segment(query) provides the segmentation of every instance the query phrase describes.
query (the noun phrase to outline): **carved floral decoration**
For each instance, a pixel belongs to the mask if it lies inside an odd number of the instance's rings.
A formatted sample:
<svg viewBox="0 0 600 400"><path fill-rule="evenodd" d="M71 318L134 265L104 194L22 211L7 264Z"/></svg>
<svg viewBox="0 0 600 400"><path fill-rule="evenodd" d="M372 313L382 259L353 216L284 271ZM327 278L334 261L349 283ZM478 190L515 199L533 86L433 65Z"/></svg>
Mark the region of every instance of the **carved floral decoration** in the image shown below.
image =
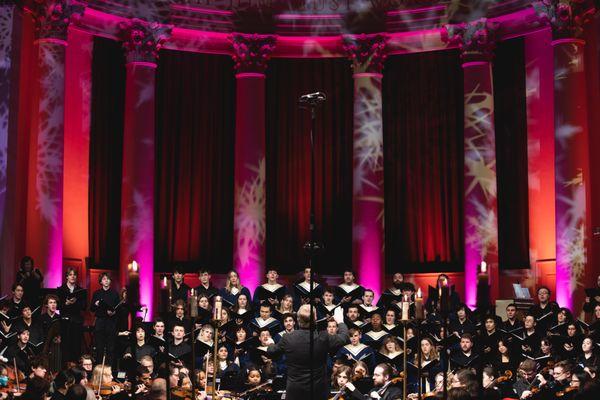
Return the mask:
<svg viewBox="0 0 600 400"><path fill-rule="evenodd" d="M35 19L37 37L41 39L46 38L52 38L66 40L68 27L72 20L78 18L84 13L85 7L75 2L67 0L34 0L31 4L31 11Z"/></svg>
<svg viewBox="0 0 600 400"><path fill-rule="evenodd" d="M386 50L388 37L384 34L363 34L354 36L347 35L343 39L343 48L346 53L352 62L353 73L381 73L383 69L384 63L387 56Z"/></svg>
<svg viewBox="0 0 600 400"><path fill-rule="evenodd" d="M157 62L158 54L164 43L170 36L172 28L171 26L162 25L156 22L149 22L138 19L132 19L120 24L121 36L123 43L123 47L127 53L127 62Z"/></svg>
<svg viewBox="0 0 600 400"><path fill-rule="evenodd" d="M495 34L498 28L498 23L491 22L484 17L478 20L451 25L445 25L442 31L442 40L451 44L457 45L461 51L461 56L464 62L470 61L489 60L493 59L493 51L495 47Z"/></svg>
<svg viewBox="0 0 600 400"><path fill-rule="evenodd" d="M596 10L593 2L589 0L543 0L533 4L534 9L542 21L550 25L553 31L555 38L578 37L583 31L583 25L592 18Z"/></svg>
<svg viewBox="0 0 600 400"><path fill-rule="evenodd" d="M268 61L272 52L275 50L276 38L274 35L248 34L235 33L230 36L230 40L233 48L233 55L234 67L237 73L244 73L248 72L257 73L265 73Z"/></svg>

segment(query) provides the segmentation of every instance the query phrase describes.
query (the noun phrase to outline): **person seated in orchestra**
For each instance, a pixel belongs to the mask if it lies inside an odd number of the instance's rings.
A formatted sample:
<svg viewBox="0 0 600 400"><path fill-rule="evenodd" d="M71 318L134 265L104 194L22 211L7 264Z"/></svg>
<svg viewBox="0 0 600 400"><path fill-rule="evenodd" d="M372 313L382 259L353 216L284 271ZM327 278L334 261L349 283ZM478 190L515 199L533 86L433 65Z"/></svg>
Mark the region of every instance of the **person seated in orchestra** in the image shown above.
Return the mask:
<svg viewBox="0 0 600 400"><path fill-rule="evenodd" d="M117 330L116 311L117 306L122 305L124 302L116 291L111 288L111 278L109 273L105 272L100 274L99 281L101 288L95 291L92 297L90 309L95 315L94 338L94 342L96 350L96 360L102 360L104 355L106 355L107 364L111 364L115 343L115 334Z"/></svg>
<svg viewBox="0 0 600 400"><path fill-rule="evenodd" d="M392 367L388 364L383 363L378 365L374 368L373 377L373 387L371 392L366 396L362 395L357 387L351 382L347 383L345 387L351 394L351 398L371 398L385 400L395 400L402 399L403 395L400 387L393 384L392 379L393 372Z"/></svg>
<svg viewBox="0 0 600 400"><path fill-rule="evenodd" d="M349 327L354 327L359 329L366 323L360 320L359 306L354 304L350 304L347 308L344 319L345 324Z"/></svg>
<svg viewBox="0 0 600 400"><path fill-rule="evenodd" d="M373 313L379 310L379 308L373 304L374 300L374 291L371 289L365 289L363 293L362 299L362 303L358 305L361 318L365 321L370 320Z"/></svg>
<svg viewBox="0 0 600 400"><path fill-rule="evenodd" d="M219 290L211 284L211 273L209 269L203 267L198 270L198 276L200 281L200 285L195 288L195 292L200 296L204 295L212 302L212 297L218 294Z"/></svg>
<svg viewBox="0 0 600 400"><path fill-rule="evenodd" d="M50 383L47 379L38 377L33 377L27 382L27 386L24 392L19 396L24 400L46 400L49 394L50 387Z"/></svg>
<svg viewBox="0 0 600 400"><path fill-rule="evenodd" d="M450 369L453 371L465 368L471 368L476 370L479 368L481 361L481 357L474 351L473 347L474 347L473 337L470 333L465 333L461 335L460 344L460 349L453 353L450 358Z"/></svg>
<svg viewBox="0 0 600 400"><path fill-rule="evenodd" d="M171 303L174 304L179 300L181 300L186 303L188 299L188 295L190 288L184 281L184 271L180 267L176 266L173 270L171 286Z"/></svg>
<svg viewBox="0 0 600 400"><path fill-rule="evenodd" d="M79 368L83 371L87 380L91 380L92 378L93 366L93 360L91 355L89 354L82 354L79 360L79 365L78 363Z"/></svg>
<svg viewBox="0 0 600 400"><path fill-rule="evenodd" d="M351 381L351 367L348 365L340 365L333 373L331 379L331 387L332 391L339 392L347 383Z"/></svg>
<svg viewBox="0 0 600 400"><path fill-rule="evenodd" d="M334 300L336 304L351 304L349 303L359 304L362 302L362 298L365 290L362 286L357 284L355 281L356 279L354 271L351 269L345 269L343 272L343 282L339 285L334 288Z"/></svg>
<svg viewBox="0 0 600 400"><path fill-rule="evenodd" d="M476 372L471 368L465 368L459 370L454 374L452 376L450 385L451 387L448 398L452 397L450 393L453 390L465 390L473 400L479 396L479 381Z"/></svg>
<svg viewBox="0 0 600 400"><path fill-rule="evenodd" d="M256 309L261 304L267 302L274 307L277 307L287 292L287 288L278 282L279 275L277 269L273 267L269 267L266 273L267 282L259 286L255 290L253 299Z"/></svg>
<svg viewBox="0 0 600 400"><path fill-rule="evenodd" d="M57 290L57 294L59 298L59 303L58 308L62 319L61 326L61 340L62 359L65 361L75 361L80 357L81 353L82 340L84 327L84 318L83 314L87 306L87 291L78 284L78 274L76 269L69 267L65 273L65 281Z"/></svg>
<svg viewBox="0 0 600 400"><path fill-rule="evenodd" d="M404 277L402 273L397 272L392 275L392 286L386 289L382 294L378 301L377 306L382 307L388 309L392 308L394 305L403 301L403 295L402 291L404 283Z"/></svg>
<svg viewBox="0 0 600 400"><path fill-rule="evenodd" d="M65 396L69 387L75 384L75 379L73 375L68 370L65 370L58 372L53 381L54 385L54 392L50 400L65 400L66 398Z"/></svg>
<svg viewBox="0 0 600 400"><path fill-rule="evenodd" d="M9 301L9 305L8 316L11 318L16 318L21 316L22 307L25 303L24 298L25 293L23 284L18 283L13 284L11 289L12 291L12 297ZM39 299L37 299L37 303L39 304ZM8 329L5 330L8 332Z"/></svg>
<svg viewBox="0 0 600 400"><path fill-rule="evenodd" d="M257 387L263 383L263 372L258 367L254 366L249 366L244 372L243 385L240 391L243 392Z"/></svg>
<svg viewBox="0 0 600 400"><path fill-rule="evenodd" d="M516 396L511 383L505 376L501 376L497 370L493 366L489 365L483 368L482 373L482 380L483 396L485 400L490 399L513 398Z"/></svg>
<svg viewBox="0 0 600 400"><path fill-rule="evenodd" d="M8 359L8 363L12 364L16 363L17 368L24 373L29 372L31 359L37 354L36 352L29 343L29 332L26 328L17 333L15 342L9 345L4 352L4 357Z"/></svg>
<svg viewBox="0 0 600 400"><path fill-rule="evenodd" d="M20 267L17 273L16 279L16 283L21 285L24 291L24 295L23 300L24 300L34 307L40 306L40 297L43 280L43 275L41 271L34 266L34 260L28 256L24 256L20 262Z"/></svg>
<svg viewBox="0 0 600 400"><path fill-rule="evenodd" d="M517 316L517 309L515 303L511 303L507 305L506 310L507 320L503 321L503 325L501 329L508 334L512 333L516 333L523 328L523 323Z"/></svg>
<svg viewBox="0 0 600 400"><path fill-rule="evenodd" d="M537 364L534 360L526 359L519 364L517 372L517 377L515 382L513 385L513 389L517 397L520 399L524 398L524 396L531 396L531 390L536 382L537 368Z"/></svg>
<svg viewBox="0 0 600 400"><path fill-rule="evenodd" d="M105 365L99 364L94 367L92 374L92 380L88 383L92 385L91 389L96 391L100 386L100 390L106 390L110 392L110 397L121 392L121 388L114 380L112 372L112 367L109 365Z"/></svg>
<svg viewBox="0 0 600 400"><path fill-rule="evenodd" d="M550 289L545 286L540 286L537 291L538 304L535 304L530 307L528 314L533 315L536 321L539 332L545 332L556 323L556 313L558 312L559 308L558 304L554 301L550 301L551 293Z"/></svg>
<svg viewBox="0 0 600 400"><path fill-rule="evenodd" d="M235 270L230 270L227 274L227 281L226 279L225 287L220 290L219 293L223 300L228 306L234 306L237 302L237 297L241 294L245 294L248 300L252 302L251 294L248 288L244 287L241 282L239 276L238 272Z"/></svg>
<svg viewBox="0 0 600 400"><path fill-rule="evenodd" d="M301 305L305 304L309 304L311 287L311 276L312 274L310 266L303 269L303 280L295 284L294 285L293 295L294 299L294 309L297 310ZM323 287L315 280L312 286L312 297L316 303L320 303L323 293Z"/></svg>

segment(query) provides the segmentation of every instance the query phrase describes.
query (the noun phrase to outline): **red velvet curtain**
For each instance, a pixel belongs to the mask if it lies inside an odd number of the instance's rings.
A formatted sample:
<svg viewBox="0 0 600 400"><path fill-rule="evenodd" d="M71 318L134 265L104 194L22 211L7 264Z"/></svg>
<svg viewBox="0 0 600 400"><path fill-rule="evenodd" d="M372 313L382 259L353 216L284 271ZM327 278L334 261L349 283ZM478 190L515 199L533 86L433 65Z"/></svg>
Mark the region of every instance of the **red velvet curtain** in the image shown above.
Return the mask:
<svg viewBox="0 0 600 400"><path fill-rule="evenodd" d="M106 269L119 269L119 254L121 199L122 160L125 87L125 57L120 43L109 39L95 37L94 42L92 66L92 86L89 169L89 232L90 254L92 265Z"/></svg>
<svg viewBox="0 0 600 400"><path fill-rule="evenodd" d="M167 271L175 264L187 266L190 271L196 271L199 266L206 266L217 272L223 272L231 267L233 246L233 176L234 158L235 80L231 58L225 56L169 51L161 51L157 73L156 118L156 176L155 241L156 271Z"/></svg>
<svg viewBox="0 0 600 400"><path fill-rule="evenodd" d="M498 43L493 64L496 144L498 207L498 228L499 268L506 269L529 268L529 225L527 139L527 122L525 76L524 46L522 37Z"/></svg>
<svg viewBox="0 0 600 400"><path fill-rule="evenodd" d="M462 73L458 51L441 51L389 57L385 65L383 87L384 134L386 269L390 271L403 271L410 272L462 270L463 258L463 94Z"/></svg>
<svg viewBox="0 0 600 400"><path fill-rule="evenodd" d="M316 222L319 240L325 244L325 251L316 263L316 269L322 273L335 273L352 265L352 114L353 82L349 62L344 59L275 59L270 61L267 76L267 265L278 266L283 273L295 273L305 266L306 259L302 246L309 238L310 183L310 123L309 112L298 108L299 95L317 91L325 92L328 100L318 112L315 146L316 154Z"/></svg>

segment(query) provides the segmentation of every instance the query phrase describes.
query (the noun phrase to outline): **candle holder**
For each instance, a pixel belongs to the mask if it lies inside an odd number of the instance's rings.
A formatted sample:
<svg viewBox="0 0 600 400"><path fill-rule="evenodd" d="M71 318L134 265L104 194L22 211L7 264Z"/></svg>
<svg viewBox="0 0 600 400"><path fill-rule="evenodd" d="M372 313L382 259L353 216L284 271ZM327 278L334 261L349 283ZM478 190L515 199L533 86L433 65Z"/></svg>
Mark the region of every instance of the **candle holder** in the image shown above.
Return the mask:
<svg viewBox="0 0 600 400"><path fill-rule="evenodd" d="M220 296L215 296L214 304L213 309L213 315L212 324L214 328L213 347L213 371L212 390L213 396L216 396L217 385L216 381L218 356L217 357L218 345L219 329L222 324L222 300ZM208 369L207 371L207 377L208 375Z"/></svg>

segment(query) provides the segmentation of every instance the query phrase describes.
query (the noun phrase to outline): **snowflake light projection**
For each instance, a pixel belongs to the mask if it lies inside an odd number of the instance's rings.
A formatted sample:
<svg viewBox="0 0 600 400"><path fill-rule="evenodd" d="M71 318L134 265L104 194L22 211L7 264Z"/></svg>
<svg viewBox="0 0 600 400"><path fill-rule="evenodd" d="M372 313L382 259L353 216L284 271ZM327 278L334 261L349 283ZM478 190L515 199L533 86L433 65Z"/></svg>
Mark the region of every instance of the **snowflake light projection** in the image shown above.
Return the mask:
<svg viewBox="0 0 600 400"><path fill-rule="evenodd" d="M0 231L3 227L4 209L6 198L7 172L7 155L8 137L10 90L11 49L12 23L14 5L2 5L0 8Z"/></svg>
<svg viewBox="0 0 600 400"><path fill-rule="evenodd" d="M146 197L139 190L134 190L133 195L133 202L129 205L128 209L124 214L128 216L122 220L121 224L122 236L130 238L128 246L126 250L128 256L136 254L139 248L141 243L151 240L150 234L153 230L152 221L153 223L153 209L152 200Z"/></svg>
<svg viewBox="0 0 600 400"><path fill-rule="evenodd" d="M265 181L266 175L266 162L264 156L257 165L245 165L252 177L244 181L242 185L236 185L235 192L235 224L234 228L237 236L236 257L240 265L244 266L253 263L258 264L262 262L260 251L266 236L266 215L265 211L266 201Z"/></svg>

